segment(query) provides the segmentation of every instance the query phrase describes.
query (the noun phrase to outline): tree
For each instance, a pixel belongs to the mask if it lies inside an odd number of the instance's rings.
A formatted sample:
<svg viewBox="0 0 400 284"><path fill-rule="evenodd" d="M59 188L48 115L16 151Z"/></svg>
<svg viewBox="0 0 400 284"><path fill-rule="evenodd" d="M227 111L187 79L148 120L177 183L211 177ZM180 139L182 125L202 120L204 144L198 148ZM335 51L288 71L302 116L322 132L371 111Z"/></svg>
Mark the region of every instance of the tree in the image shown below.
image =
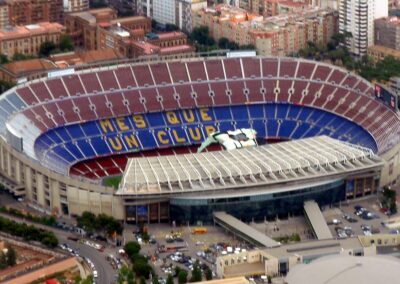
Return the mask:
<svg viewBox="0 0 400 284"><path fill-rule="evenodd" d="M72 40L70 36L65 34L63 35L61 35L60 40L59 49L64 52L66 51L70 51L74 50L74 48Z"/></svg>
<svg viewBox="0 0 400 284"><path fill-rule="evenodd" d="M201 45L210 46L214 45L215 44L215 40L209 36L209 30L207 26L202 26L200 27L195 27L192 32L190 37L192 41L196 42Z"/></svg>
<svg viewBox="0 0 400 284"><path fill-rule="evenodd" d="M144 279L149 279L150 277L150 275L153 271L152 267L146 262L141 260L142 261L136 261L133 266L133 269L136 275L136 276L140 276L146 278Z"/></svg>
<svg viewBox="0 0 400 284"><path fill-rule="evenodd" d="M152 284L159 284L158 277L153 275L152 282Z"/></svg>
<svg viewBox="0 0 400 284"><path fill-rule="evenodd" d="M168 274L166 284L174 284L174 280L172 275L170 274Z"/></svg>
<svg viewBox="0 0 400 284"><path fill-rule="evenodd" d="M185 270L181 270L178 275L178 283L181 284L187 283L187 278L188 274Z"/></svg>
<svg viewBox="0 0 400 284"><path fill-rule="evenodd" d="M207 268L205 270L205 276L207 281L212 280L213 276L212 274L212 270L207 266Z"/></svg>
<svg viewBox="0 0 400 284"><path fill-rule="evenodd" d="M228 47L229 42L230 42L228 38L224 37L221 37L218 41L218 46L222 49L227 49Z"/></svg>
<svg viewBox="0 0 400 284"><path fill-rule="evenodd" d="M136 242L132 241L129 242L124 245L124 249L127 255L131 258L133 255L138 254L141 248L140 244Z"/></svg>
<svg viewBox="0 0 400 284"><path fill-rule="evenodd" d="M12 266L16 264L17 254L16 256L16 251L11 247L9 247L6 254L7 264L8 266Z"/></svg>
<svg viewBox="0 0 400 284"><path fill-rule="evenodd" d="M127 282L130 284L134 284L135 282L134 274L133 274L132 270L127 267L128 266L123 266L118 272L118 277L117 282L122 284L123 282L124 284Z"/></svg>
<svg viewBox="0 0 400 284"><path fill-rule="evenodd" d="M200 268L199 263L197 260L193 266L193 268L191 280L190 282L200 282L202 279L202 273Z"/></svg>
<svg viewBox="0 0 400 284"><path fill-rule="evenodd" d="M90 232L94 231L94 229L96 222L96 218L95 214L92 213L87 211L84 211L81 216L78 216L77 219L77 225L82 228L88 232Z"/></svg>
<svg viewBox="0 0 400 284"><path fill-rule="evenodd" d="M1 251L0 254L0 269L5 269L7 266L7 259L5 254Z"/></svg>
<svg viewBox="0 0 400 284"><path fill-rule="evenodd" d="M49 41L44 41L40 47L39 54L40 57L49 57L49 55L53 53L56 49L57 48L55 44L54 43Z"/></svg>
<svg viewBox="0 0 400 284"><path fill-rule="evenodd" d="M6 55L0 53L0 64L4 64L9 63L9 61Z"/></svg>
<svg viewBox="0 0 400 284"><path fill-rule="evenodd" d="M20 61L27 60L35 58L35 56L31 55L27 55L20 53L17 52L16 54L15 52L12 58L12 61Z"/></svg>

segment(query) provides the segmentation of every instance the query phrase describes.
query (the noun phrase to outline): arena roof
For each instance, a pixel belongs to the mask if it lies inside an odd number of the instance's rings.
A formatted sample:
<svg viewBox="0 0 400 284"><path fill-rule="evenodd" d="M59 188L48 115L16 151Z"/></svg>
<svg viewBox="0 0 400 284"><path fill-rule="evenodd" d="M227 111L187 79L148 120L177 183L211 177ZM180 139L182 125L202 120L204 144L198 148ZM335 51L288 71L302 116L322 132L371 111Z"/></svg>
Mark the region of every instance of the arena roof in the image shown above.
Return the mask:
<svg viewBox="0 0 400 284"><path fill-rule="evenodd" d="M334 284L349 283L361 283L365 284L374 283L399 283L398 278L398 272L400 268L400 262L396 257L382 256L363 256L363 257L343 255L334 255L332 256L326 256L315 260L309 264L302 264L294 266L290 271L285 280L290 284L294 283L299 284L330 283Z"/></svg>
<svg viewBox="0 0 400 284"><path fill-rule="evenodd" d="M325 136L310 138L261 146L252 148L245 148L228 151L210 152L180 155L136 158L129 160L117 194L150 194L197 191L224 188L248 187L265 184L272 184L287 181L342 174L383 165L382 160L369 149L347 143Z"/></svg>

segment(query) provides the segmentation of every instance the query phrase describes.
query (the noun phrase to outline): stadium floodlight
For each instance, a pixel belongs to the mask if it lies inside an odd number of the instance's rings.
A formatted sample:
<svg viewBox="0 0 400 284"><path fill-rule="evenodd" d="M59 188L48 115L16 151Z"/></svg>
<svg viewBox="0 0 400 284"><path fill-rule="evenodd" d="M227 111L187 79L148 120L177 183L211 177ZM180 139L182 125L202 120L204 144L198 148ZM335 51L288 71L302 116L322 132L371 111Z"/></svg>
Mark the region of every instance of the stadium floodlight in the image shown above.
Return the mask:
<svg viewBox="0 0 400 284"><path fill-rule="evenodd" d="M240 148L257 146L256 136L257 132L253 129L240 128L236 130L223 132L219 131L211 133L208 138L204 141L198 149L198 153L202 152L205 148L212 144L217 143L221 145L227 150L239 149Z"/></svg>

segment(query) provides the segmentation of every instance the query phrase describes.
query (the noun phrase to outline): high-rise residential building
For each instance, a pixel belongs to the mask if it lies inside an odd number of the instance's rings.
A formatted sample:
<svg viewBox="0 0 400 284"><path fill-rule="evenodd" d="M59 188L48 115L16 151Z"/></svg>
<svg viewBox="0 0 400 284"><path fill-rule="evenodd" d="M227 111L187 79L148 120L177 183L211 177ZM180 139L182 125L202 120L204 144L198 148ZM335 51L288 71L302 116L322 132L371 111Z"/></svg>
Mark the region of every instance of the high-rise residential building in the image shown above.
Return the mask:
<svg viewBox="0 0 400 284"><path fill-rule="evenodd" d="M152 4L153 12L152 19L156 21L160 25L164 26L167 24L175 24L175 0L153 0L153 6Z"/></svg>
<svg viewBox="0 0 400 284"><path fill-rule="evenodd" d="M153 0L137 0L136 5L137 9L137 13L144 16L152 18L153 16Z"/></svg>
<svg viewBox="0 0 400 284"><path fill-rule="evenodd" d="M27 55L38 55L41 45L45 42L52 42L57 45L60 41L61 34L65 32L65 27L58 23L41 22L43 23L32 24L24 26L18 26L8 27L0 31L0 52L10 58L16 53Z"/></svg>
<svg viewBox="0 0 400 284"><path fill-rule="evenodd" d="M176 24L179 28L179 29L185 31L183 32L191 33L193 29L193 12L207 7L207 1L205 0L175 0L175 5L176 10L175 12L176 20Z"/></svg>
<svg viewBox="0 0 400 284"><path fill-rule="evenodd" d="M6 3L2 2L0 2L0 29L3 29L10 24L9 19L9 14L8 5Z"/></svg>
<svg viewBox="0 0 400 284"><path fill-rule="evenodd" d="M375 45L379 45L398 50L400 51L400 18L396 17L390 17L386 18L382 18L375 20L374 24L375 26L374 31Z"/></svg>
<svg viewBox="0 0 400 284"><path fill-rule="evenodd" d="M64 11L67 12L76 12L85 11L89 9L89 0L63 0Z"/></svg>
<svg viewBox="0 0 400 284"><path fill-rule="evenodd" d="M64 19L64 13L63 0L4 0L8 7L9 16L9 20L11 25L25 25L37 23L42 22L56 22L63 23Z"/></svg>
<svg viewBox="0 0 400 284"><path fill-rule="evenodd" d="M339 30L341 34L350 33L352 36L348 38L346 44L350 51L352 53L357 56L362 56L366 54L368 47L374 44L374 20L379 18L388 16L388 0L341 0L339 7Z"/></svg>

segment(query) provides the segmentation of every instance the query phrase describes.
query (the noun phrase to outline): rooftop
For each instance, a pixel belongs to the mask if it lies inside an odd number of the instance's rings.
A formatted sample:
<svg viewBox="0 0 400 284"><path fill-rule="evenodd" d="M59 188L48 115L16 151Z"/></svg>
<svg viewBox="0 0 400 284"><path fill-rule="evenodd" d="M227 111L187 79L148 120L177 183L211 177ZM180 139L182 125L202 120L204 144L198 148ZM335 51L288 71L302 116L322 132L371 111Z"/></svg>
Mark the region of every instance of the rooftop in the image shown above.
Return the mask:
<svg viewBox="0 0 400 284"><path fill-rule="evenodd" d="M4 71L9 73L17 77L27 73L38 72L55 69L57 67L51 61L44 59L31 59L29 60L17 61L2 65L0 68Z"/></svg>
<svg viewBox="0 0 400 284"><path fill-rule="evenodd" d="M42 34L48 32L60 32L64 30L64 26L58 23L42 22L43 23L39 23L32 25L7 27L1 30L0 31L0 40L6 40L4 39L14 38L25 37L36 34Z"/></svg>
<svg viewBox="0 0 400 284"><path fill-rule="evenodd" d="M125 170L124 176L117 194L155 194L188 191L194 191L224 189L243 187L249 188L253 186L278 184L284 182L295 181L323 176L328 177L360 170L381 167L384 162L369 149L360 147L325 136L316 137L274 144L270 144L252 148L245 148L228 151L211 152L155 157L147 157L130 159Z"/></svg>
<svg viewBox="0 0 400 284"><path fill-rule="evenodd" d="M365 284L374 283L399 283L398 272L400 268L400 262L397 258L385 256L367 256L359 257L343 255L338 255L334 256L328 256L320 258L308 264L302 264L293 267L285 279L287 283L306 284L329 283L333 284L350 283L361 283Z"/></svg>

